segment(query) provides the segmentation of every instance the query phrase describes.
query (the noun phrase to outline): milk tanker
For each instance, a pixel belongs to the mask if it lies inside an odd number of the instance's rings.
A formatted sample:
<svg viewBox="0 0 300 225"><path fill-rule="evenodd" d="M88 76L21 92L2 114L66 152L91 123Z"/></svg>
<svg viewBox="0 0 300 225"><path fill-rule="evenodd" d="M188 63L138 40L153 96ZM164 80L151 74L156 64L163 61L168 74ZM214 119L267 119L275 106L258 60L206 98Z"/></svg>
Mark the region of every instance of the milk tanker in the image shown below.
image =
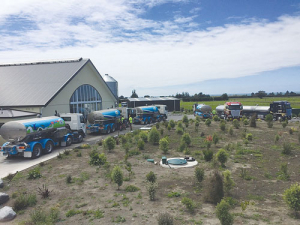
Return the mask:
<svg viewBox="0 0 300 225"><path fill-rule="evenodd" d="M117 129L119 129L117 125L120 119L120 111L116 109L108 109L106 110L94 111L89 114L87 118L90 125L87 126L87 130L91 133L105 133L107 134L113 132Z"/></svg>
<svg viewBox="0 0 300 225"><path fill-rule="evenodd" d="M195 116L199 116L200 118L204 118L204 119L208 118L212 118L212 110L211 106L203 104L195 104L194 107L194 114Z"/></svg>
<svg viewBox="0 0 300 225"><path fill-rule="evenodd" d="M136 107L136 116L134 119L134 123L149 124L153 122L159 121L163 119L164 117L160 114L159 109L155 106L139 106L141 107Z"/></svg>
<svg viewBox="0 0 300 225"><path fill-rule="evenodd" d="M32 158L38 158L42 153L46 154L52 152L55 146L67 146L72 144L72 142L80 142L83 140L84 134L82 131L72 131L66 127L65 121L59 117L54 116L50 117L47 117L30 119L13 121L8 122L3 125L0 130L0 134L7 142L3 144L0 148L1 152L6 156L21 155L25 157Z"/></svg>

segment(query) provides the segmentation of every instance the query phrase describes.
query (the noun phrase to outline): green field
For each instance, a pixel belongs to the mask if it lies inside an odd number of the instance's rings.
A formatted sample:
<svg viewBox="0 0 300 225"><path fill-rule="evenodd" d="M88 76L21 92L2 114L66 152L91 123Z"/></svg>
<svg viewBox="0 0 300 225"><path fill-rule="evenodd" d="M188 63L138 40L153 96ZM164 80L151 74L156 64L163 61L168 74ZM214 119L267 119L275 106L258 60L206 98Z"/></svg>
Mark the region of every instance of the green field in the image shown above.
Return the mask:
<svg viewBox="0 0 300 225"><path fill-rule="evenodd" d="M232 102L236 101L240 102L244 105L251 106L257 105L257 104L261 106L269 106L270 103L274 101L286 100L290 102L292 107L293 108L300 109L300 96L295 96L293 97L266 97L261 99L259 98L229 98L228 102ZM224 101L214 101L194 102L185 102L181 101L181 109L182 107L186 110L192 110L192 108L193 104L198 103L198 104L203 103L207 105L210 105L214 110L218 105L222 105L226 102Z"/></svg>

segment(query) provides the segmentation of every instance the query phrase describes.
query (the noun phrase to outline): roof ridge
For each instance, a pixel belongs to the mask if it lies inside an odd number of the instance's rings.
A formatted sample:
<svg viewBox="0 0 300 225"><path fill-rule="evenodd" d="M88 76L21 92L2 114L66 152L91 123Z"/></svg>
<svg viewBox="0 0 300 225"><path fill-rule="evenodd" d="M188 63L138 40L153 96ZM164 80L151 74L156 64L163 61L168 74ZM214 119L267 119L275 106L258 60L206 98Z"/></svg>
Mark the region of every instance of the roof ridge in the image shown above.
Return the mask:
<svg viewBox="0 0 300 225"><path fill-rule="evenodd" d="M31 65L47 64L62 63L63 63L80 62L83 58L81 57L79 58L70 59L60 60L50 60L40 61L32 62L16 63L0 64L0 67L13 66Z"/></svg>

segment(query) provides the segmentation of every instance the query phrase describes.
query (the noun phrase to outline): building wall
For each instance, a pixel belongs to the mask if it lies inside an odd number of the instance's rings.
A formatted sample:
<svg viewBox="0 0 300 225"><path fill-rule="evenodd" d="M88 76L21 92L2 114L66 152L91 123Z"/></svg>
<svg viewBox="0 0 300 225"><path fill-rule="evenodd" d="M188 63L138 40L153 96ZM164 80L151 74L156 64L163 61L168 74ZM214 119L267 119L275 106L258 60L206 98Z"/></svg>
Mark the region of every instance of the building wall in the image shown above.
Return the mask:
<svg viewBox="0 0 300 225"><path fill-rule="evenodd" d="M110 108L115 105L116 100L111 92L103 80L99 76L99 75L90 62L85 65L82 69L61 91L43 110L43 116L50 116L54 115L56 109L58 113L66 113L70 112L70 107L69 105L71 96L78 87L84 84L88 84L94 87L98 91L102 98L102 109Z"/></svg>

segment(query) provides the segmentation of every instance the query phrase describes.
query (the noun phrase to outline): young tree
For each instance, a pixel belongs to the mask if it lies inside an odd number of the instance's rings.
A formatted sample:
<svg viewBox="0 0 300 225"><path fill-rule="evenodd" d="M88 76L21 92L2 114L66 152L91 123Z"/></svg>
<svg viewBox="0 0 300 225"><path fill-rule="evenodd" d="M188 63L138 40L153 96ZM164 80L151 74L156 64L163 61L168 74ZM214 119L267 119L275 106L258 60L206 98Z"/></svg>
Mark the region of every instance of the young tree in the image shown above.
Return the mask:
<svg viewBox="0 0 300 225"><path fill-rule="evenodd" d="M138 98L138 96L135 89L134 91L133 89L132 93L131 98Z"/></svg>
<svg viewBox="0 0 300 225"><path fill-rule="evenodd" d="M159 145L160 150L162 150L165 155L168 151L169 147L169 143L167 139L166 138L162 138L161 140L160 138Z"/></svg>
<svg viewBox="0 0 300 225"><path fill-rule="evenodd" d="M228 155L226 151L227 150L221 149L216 153L218 154L216 154L218 161L222 164L223 168L225 165L223 165L227 162L228 158Z"/></svg>
<svg viewBox="0 0 300 225"><path fill-rule="evenodd" d="M229 203L222 199L220 203L219 202L216 208L216 214L221 223L221 225L232 225L233 223L233 217L229 212L230 207Z"/></svg>
<svg viewBox="0 0 300 225"><path fill-rule="evenodd" d="M159 144L160 136L160 135L158 131L154 126L149 133L148 138L150 143L152 143L154 145Z"/></svg>
<svg viewBox="0 0 300 225"><path fill-rule="evenodd" d="M183 142L187 144L187 146L190 146L191 142L191 138L189 134L190 133L184 133L181 138L181 142Z"/></svg>
<svg viewBox="0 0 300 225"><path fill-rule="evenodd" d="M300 210L300 184L298 183L296 183L292 185L291 186L289 189L285 190L283 197L288 206L295 211L296 216L298 211Z"/></svg>
<svg viewBox="0 0 300 225"><path fill-rule="evenodd" d="M229 170L225 170L223 173L224 181L223 183L224 187L224 192L228 195L233 187L235 186L235 184L231 177L231 172Z"/></svg>
<svg viewBox="0 0 300 225"><path fill-rule="evenodd" d="M104 148L109 150L110 151L114 149L116 145L116 143L115 139L111 136L107 138L106 138L104 142Z"/></svg>
<svg viewBox="0 0 300 225"><path fill-rule="evenodd" d="M119 191L119 187L123 184L123 173L120 167L119 166L115 166L112 171L111 175L111 179L118 185L118 189Z"/></svg>

